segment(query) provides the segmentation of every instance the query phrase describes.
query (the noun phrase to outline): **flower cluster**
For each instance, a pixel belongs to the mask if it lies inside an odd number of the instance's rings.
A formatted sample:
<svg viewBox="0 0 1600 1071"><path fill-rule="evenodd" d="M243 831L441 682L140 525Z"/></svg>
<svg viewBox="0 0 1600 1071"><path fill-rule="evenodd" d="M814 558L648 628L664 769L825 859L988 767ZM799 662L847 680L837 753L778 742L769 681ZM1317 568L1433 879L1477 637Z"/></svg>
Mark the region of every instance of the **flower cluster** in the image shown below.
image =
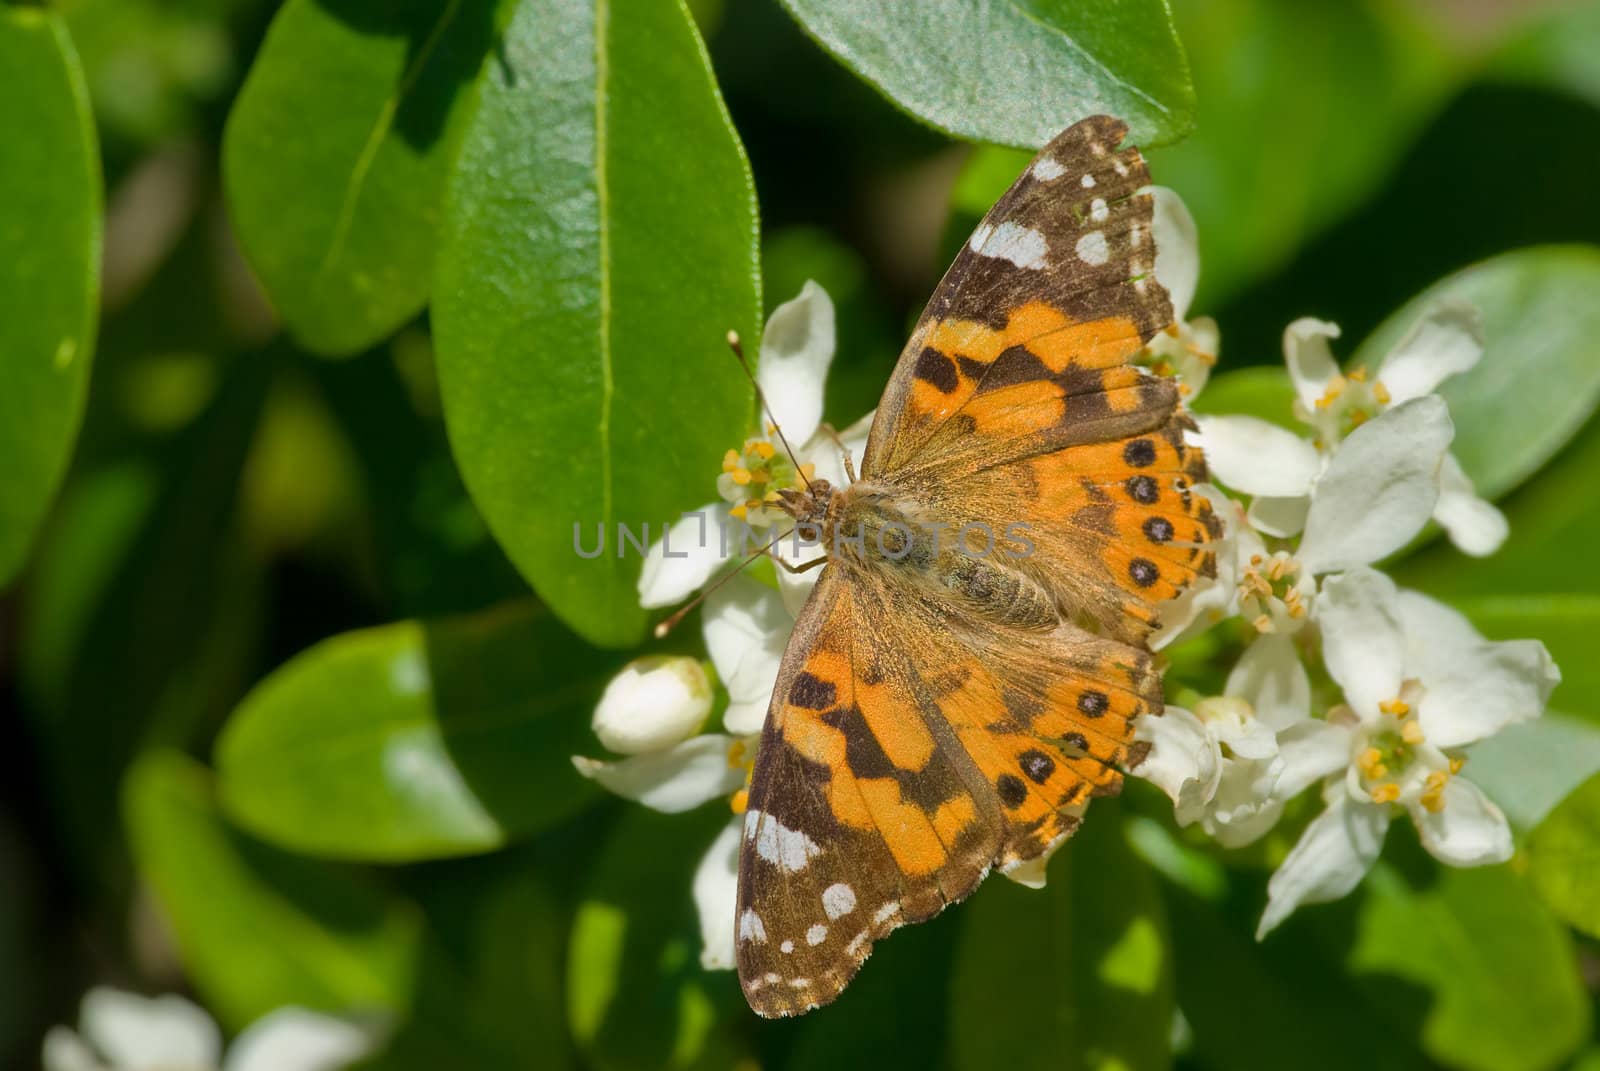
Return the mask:
<svg viewBox="0 0 1600 1071"><path fill-rule="evenodd" d="M1150 750L1135 771L1171 796L1179 825L1197 825L1225 848L1252 844L1275 826L1292 798L1319 784L1327 808L1310 823L1271 880L1261 937L1301 905L1345 896L1373 865L1393 816L1408 814L1428 851L1446 864L1468 866L1503 861L1512 852L1508 821L1463 774L1464 747L1540 713L1560 674L1536 641L1488 642L1456 611L1396 584L1372 567L1435 523L1468 555L1491 554L1508 534L1504 516L1480 497L1450 452L1454 428L1437 386L1478 362L1484 349L1476 313L1465 306L1442 304L1430 309L1377 368L1341 371L1330 348L1337 326L1305 318L1285 330L1284 355L1296 398L1283 426L1245 415L1201 417L1197 434L1217 483L1200 488L1225 522L1215 577L1164 606L1153 644L1159 650L1232 621L1246 641L1221 693L1138 720L1135 732ZM596 735L619 759L574 758L578 770L621 795L672 813L724 796L741 813L758 737L793 622L817 574L778 571L774 582L744 574L706 596L703 628L710 669L690 657L639 660L613 682L594 713ZM763 334L759 380L775 419L797 446L791 461L772 432L729 450L717 483L719 499L682 519L646 557L639 589L645 607L671 606L705 585L724 562L716 539L704 539L706 521L770 528L779 493L817 475L843 483L841 448L860 456L871 414L837 436L822 423L822 387L834 346L833 308L825 291L809 281L798 297L776 309ZM1220 347L1216 323L1187 316L1200 274L1193 220L1176 194L1156 190L1157 275L1172 296L1179 322L1154 340L1138 360L1153 374L1174 377L1190 401L1202 392ZM732 967L739 821L735 816L712 843L693 879L708 969ZM718 687L727 697L720 732L704 732ZM1042 868L1034 869L1024 883L1042 885Z"/></svg>

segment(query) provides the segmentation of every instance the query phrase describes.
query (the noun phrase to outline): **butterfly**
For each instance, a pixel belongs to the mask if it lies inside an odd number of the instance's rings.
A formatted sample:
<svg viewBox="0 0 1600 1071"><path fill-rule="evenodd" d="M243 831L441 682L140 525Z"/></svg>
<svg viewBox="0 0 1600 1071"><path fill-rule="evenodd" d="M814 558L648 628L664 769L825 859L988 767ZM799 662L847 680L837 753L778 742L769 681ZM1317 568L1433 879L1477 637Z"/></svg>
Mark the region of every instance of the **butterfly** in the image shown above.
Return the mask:
<svg viewBox="0 0 1600 1071"><path fill-rule="evenodd" d="M787 645L759 744L743 821L735 926L739 977L749 1005L764 1017L800 1014L833 1000L853 978L877 941L901 925L923 921L971 893L990 869L1038 864L1077 828L1090 798L1118 793L1124 768L1144 758L1132 734L1136 716L1161 712L1160 676L1147 645L1160 604L1216 570L1211 546L1221 528L1196 486L1206 474L1175 384L1130 362L1174 318L1169 296L1154 276L1153 205L1146 166L1118 119L1084 119L1052 140L978 225L930 299L886 386L854 483L784 492L782 507L815 536L827 560Z"/></svg>

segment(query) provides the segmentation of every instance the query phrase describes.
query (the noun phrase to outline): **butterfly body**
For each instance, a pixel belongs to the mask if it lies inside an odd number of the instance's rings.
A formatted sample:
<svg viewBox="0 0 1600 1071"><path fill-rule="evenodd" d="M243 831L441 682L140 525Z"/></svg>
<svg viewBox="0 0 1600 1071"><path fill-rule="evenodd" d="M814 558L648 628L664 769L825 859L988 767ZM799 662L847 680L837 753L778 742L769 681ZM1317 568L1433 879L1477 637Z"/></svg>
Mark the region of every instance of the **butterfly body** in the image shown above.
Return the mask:
<svg viewBox="0 0 1600 1071"><path fill-rule="evenodd" d="M784 493L782 505L827 561L790 638L760 741L745 815L735 936L741 982L751 1007L763 1015L797 1014L834 999L856 972L876 940L967 896L991 869L1037 868L1075 830L1091 798L1120 790L1122 768L1141 761L1132 721L1161 710L1160 680L1147 646L1159 604L1214 570L1215 518L1193 486L1205 477L1175 385L1131 364L1146 341L1172 321L1171 302L1153 276L1152 203L1137 150L1117 148L1125 131L1117 121L1097 116L1058 135L982 222L936 291L896 366L869 437L858 481Z"/></svg>

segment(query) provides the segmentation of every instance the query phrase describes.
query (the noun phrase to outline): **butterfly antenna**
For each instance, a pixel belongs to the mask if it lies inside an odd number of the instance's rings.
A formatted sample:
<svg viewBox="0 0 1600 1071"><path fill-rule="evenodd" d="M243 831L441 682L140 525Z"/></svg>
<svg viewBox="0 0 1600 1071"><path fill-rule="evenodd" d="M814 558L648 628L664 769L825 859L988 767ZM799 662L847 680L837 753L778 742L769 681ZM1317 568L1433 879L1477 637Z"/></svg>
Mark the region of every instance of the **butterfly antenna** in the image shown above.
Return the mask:
<svg viewBox="0 0 1600 1071"><path fill-rule="evenodd" d="M738 333L730 329L726 336L728 345L736 357L740 366L753 388L771 427L776 433L786 453L809 492L812 486L778 422L775 418L760 386L753 374L747 362Z"/></svg>
<svg viewBox="0 0 1600 1071"><path fill-rule="evenodd" d="M713 583L704 589L693 599L654 627L654 635L656 639L663 639L691 612L697 607L711 594L732 579L758 558L764 555L785 538L793 533L794 528L780 534L768 543L756 550L736 567L725 573Z"/></svg>

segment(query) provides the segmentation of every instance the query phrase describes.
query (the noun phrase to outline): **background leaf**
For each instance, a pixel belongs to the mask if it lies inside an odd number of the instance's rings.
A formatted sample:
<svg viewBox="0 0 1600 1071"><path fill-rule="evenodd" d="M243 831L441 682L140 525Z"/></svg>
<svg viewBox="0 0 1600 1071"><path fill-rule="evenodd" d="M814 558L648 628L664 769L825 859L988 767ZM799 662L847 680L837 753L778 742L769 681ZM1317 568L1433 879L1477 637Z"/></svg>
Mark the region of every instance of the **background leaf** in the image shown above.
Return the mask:
<svg viewBox="0 0 1600 1071"><path fill-rule="evenodd" d="M1356 940L1348 960L1358 977L1375 973L1405 979L1428 990L1433 997L1422 1021L1422 1043L1429 1056L1452 1067L1490 1071L1549 1068L1571 1054L1588 1036L1591 1012L1569 937L1524 881L1505 866L1462 869L1443 867L1422 882L1408 880L1391 866L1383 863L1368 877ZM1411 1015L1405 1005L1377 1003L1377 1009L1397 1017Z"/></svg>
<svg viewBox="0 0 1600 1071"><path fill-rule="evenodd" d="M1351 363L1380 371L1381 360L1404 336L1431 303L1441 300L1465 301L1481 311L1486 341L1484 357L1475 368L1446 380L1438 392L1446 399L1457 432L1451 448L1482 496L1493 499L1516 487L1566 444L1600 404L1600 305L1591 299L1600 289L1600 248L1585 246L1531 248L1501 255L1445 278L1394 313L1357 348Z"/></svg>
<svg viewBox="0 0 1600 1071"><path fill-rule="evenodd" d="M786 9L822 46L908 113L958 137L1021 147L1039 147L1064 128L1093 114L1107 113L1127 120L1133 141L1151 145L1176 140L1192 129L1195 104L1187 61L1164 0L1079 0L1010 0L989 4L950 0L895 5L837 4L819 0L782 0Z"/></svg>
<svg viewBox="0 0 1600 1071"><path fill-rule="evenodd" d="M208 771L176 752L150 752L131 769L124 792L125 816L140 873L149 882L173 927L189 975L224 1024L234 1030L287 1003L338 1013L399 1011L407 1000L416 950L418 918L404 904L353 874L270 850L231 830L217 812Z"/></svg>
<svg viewBox="0 0 1600 1071"><path fill-rule="evenodd" d="M1004 880L990 880L966 910L950 993L952 1066L958 1069L1004 1067L1131 1069L1165 1068L1171 1065L1169 1038L1174 1008L1173 983L1164 909L1153 874L1123 841L1120 809L1101 800L1091 809L1095 813L1050 863L1047 888L1033 891Z"/></svg>
<svg viewBox="0 0 1600 1071"><path fill-rule="evenodd" d="M1535 830L1527 845L1529 875L1538 892L1563 920L1593 937L1600 937L1600 888L1595 881L1595 874L1600 872L1600 774L1586 782L1556 808Z"/></svg>
<svg viewBox="0 0 1600 1071"><path fill-rule="evenodd" d="M730 327L749 340L760 336L755 211L750 174L688 15L678 2L637 5L623 17L567 0L533 0L517 7L465 137L451 192L435 302L438 360L447 425L467 486L514 564L562 618L592 641L622 645L642 638L646 617L637 600L638 554L618 554L615 523L663 525L711 499L721 455L747 431L751 396L722 342ZM582 524L590 547L597 522L607 530L606 551L591 561L574 552L574 525Z"/></svg>
<svg viewBox="0 0 1600 1071"><path fill-rule="evenodd" d="M101 183L97 148L82 71L60 18L49 11L6 6L0 9L0 70L5 70L10 104L6 136L0 140L0 203L5 206L0 232L0 448L0 587L6 586L19 568L65 471L82 414L96 330L101 227Z"/></svg>
<svg viewBox="0 0 1600 1071"><path fill-rule="evenodd" d="M290 0L279 12L232 110L223 144L223 165L230 212L244 251L291 332L310 349L331 354L348 354L375 343L422 309L428 297L442 198L458 122L494 35L497 0L402 0Z"/></svg>
<svg viewBox="0 0 1600 1071"><path fill-rule="evenodd" d="M260 836L299 852L342 858L400 861L486 851L570 817L594 796L592 783L576 775L570 756L592 746L587 716L615 660L578 642L544 612L524 604L513 604L469 617L402 623L346 634L312 648L269 677L241 704L216 747L221 799L230 816Z"/></svg>

